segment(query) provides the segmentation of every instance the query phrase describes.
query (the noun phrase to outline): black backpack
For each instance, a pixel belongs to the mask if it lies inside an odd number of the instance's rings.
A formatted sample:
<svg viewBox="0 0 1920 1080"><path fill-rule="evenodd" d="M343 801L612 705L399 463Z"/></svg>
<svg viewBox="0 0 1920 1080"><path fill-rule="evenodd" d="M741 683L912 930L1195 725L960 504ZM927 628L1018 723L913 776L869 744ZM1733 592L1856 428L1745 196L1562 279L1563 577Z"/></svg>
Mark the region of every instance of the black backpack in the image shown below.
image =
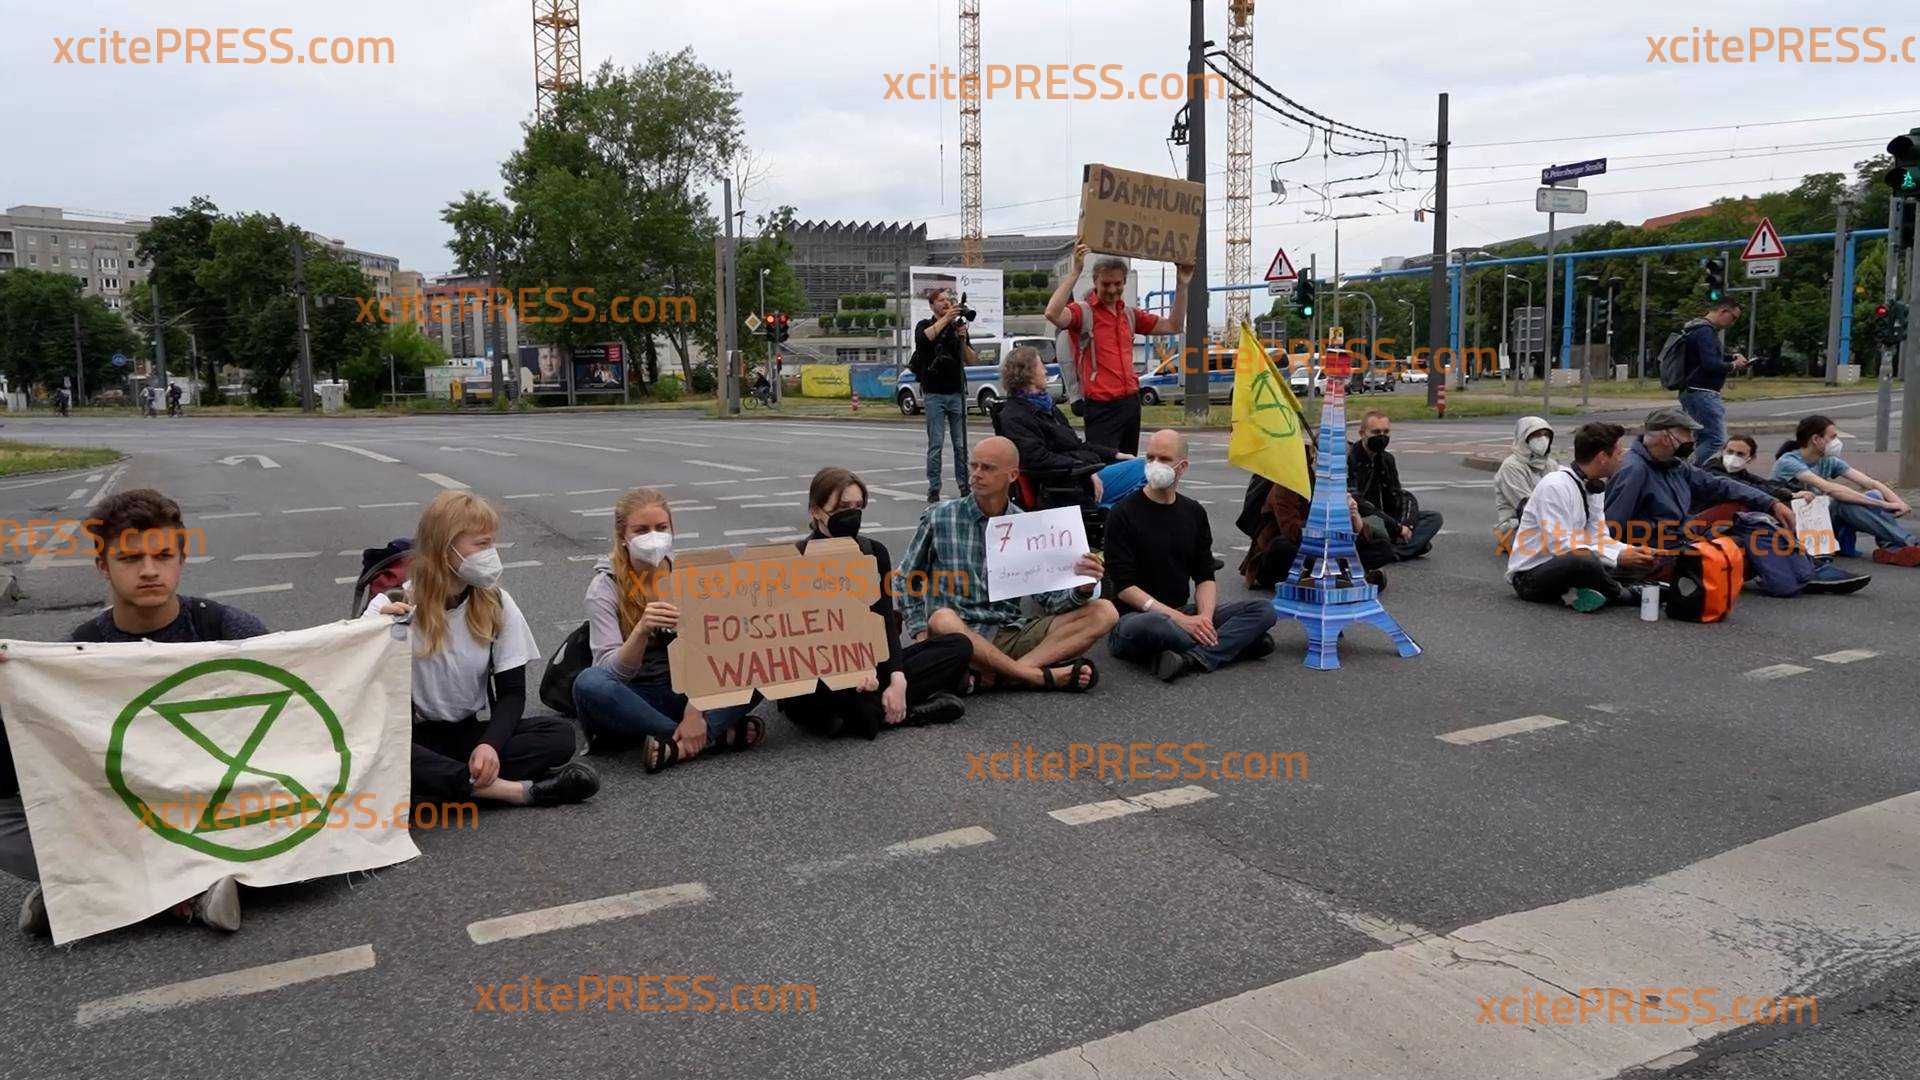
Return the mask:
<svg viewBox="0 0 1920 1080"><path fill-rule="evenodd" d="M1658 355L1658 370L1662 389L1676 391L1686 388L1686 351L1683 343L1686 335L1699 325L1708 325L1704 319L1694 319L1686 323L1680 330L1669 336Z"/></svg>
<svg viewBox="0 0 1920 1080"><path fill-rule="evenodd" d="M578 675L593 663L590 641L590 624L584 621L574 629L548 659L539 688L540 701L561 716L572 717L576 715L572 697L573 684Z"/></svg>
<svg viewBox="0 0 1920 1080"><path fill-rule="evenodd" d="M225 640L222 636L224 619L220 605L204 599L181 597L181 602L200 641L209 642ZM101 643L106 641L95 620L89 620L74 631L69 640L74 642Z"/></svg>

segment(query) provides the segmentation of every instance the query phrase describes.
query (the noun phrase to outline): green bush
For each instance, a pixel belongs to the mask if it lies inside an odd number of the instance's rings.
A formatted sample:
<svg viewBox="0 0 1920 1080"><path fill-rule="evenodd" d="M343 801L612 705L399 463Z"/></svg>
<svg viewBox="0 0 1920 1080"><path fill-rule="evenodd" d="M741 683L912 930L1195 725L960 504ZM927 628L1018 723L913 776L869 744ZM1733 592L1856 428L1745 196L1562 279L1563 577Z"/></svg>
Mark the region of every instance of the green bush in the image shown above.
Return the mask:
<svg viewBox="0 0 1920 1080"><path fill-rule="evenodd" d="M652 395L656 400L664 402L678 402L685 396L685 390L679 377L675 375L667 375L658 380L653 386Z"/></svg>
<svg viewBox="0 0 1920 1080"><path fill-rule="evenodd" d="M818 327L823 332L829 332L834 328L835 322L835 317L831 314L824 314L818 317Z"/></svg>
<svg viewBox="0 0 1920 1080"><path fill-rule="evenodd" d="M718 383L717 370L711 365L697 365L692 368L691 389L696 394L710 394L716 392Z"/></svg>

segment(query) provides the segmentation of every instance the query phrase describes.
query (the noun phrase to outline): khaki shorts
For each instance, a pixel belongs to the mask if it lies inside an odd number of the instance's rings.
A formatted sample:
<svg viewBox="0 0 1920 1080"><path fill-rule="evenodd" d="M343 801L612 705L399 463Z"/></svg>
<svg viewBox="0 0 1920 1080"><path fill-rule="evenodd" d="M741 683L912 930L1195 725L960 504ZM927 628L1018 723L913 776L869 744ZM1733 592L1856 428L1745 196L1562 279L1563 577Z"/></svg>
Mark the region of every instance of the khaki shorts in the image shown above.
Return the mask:
<svg viewBox="0 0 1920 1080"><path fill-rule="evenodd" d="M1012 659L1019 659L1040 645L1048 635L1055 616L1049 615L1001 626L992 636L991 645Z"/></svg>

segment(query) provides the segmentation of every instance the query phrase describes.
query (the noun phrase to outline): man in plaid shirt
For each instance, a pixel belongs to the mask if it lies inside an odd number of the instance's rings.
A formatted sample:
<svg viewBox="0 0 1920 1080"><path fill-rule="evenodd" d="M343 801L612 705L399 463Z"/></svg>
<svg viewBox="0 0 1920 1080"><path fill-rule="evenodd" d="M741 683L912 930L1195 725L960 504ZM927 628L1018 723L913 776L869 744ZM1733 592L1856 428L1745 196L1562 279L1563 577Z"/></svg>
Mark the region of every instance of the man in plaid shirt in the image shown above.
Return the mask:
<svg viewBox="0 0 1920 1080"><path fill-rule="evenodd" d="M969 467L969 495L927 508L896 572L902 581L927 583L927 587L899 590L908 638L919 640L929 635L962 634L973 640L972 666L992 688L1012 684L1081 693L1098 682L1097 667L1082 654L1119 621L1112 602L1095 598L1093 584L1032 597L1046 614L1023 618L1020 599L988 601L984 532L989 518L1022 512L1009 501L1009 490L1018 474L1018 452L1010 440L996 436L982 440L972 451ZM1104 575L1100 557L1088 553L1075 562L1074 572L1097 579Z"/></svg>

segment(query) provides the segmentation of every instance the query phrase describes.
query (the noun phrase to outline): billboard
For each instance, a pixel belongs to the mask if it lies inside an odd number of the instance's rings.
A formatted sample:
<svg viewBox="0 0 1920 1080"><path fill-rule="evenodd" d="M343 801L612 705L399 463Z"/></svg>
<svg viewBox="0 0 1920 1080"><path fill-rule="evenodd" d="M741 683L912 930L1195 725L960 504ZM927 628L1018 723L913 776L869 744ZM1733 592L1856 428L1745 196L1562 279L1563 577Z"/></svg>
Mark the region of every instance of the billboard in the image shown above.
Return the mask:
<svg viewBox="0 0 1920 1080"><path fill-rule="evenodd" d="M964 293L968 305L979 313L970 330L970 337L975 340L1004 337L1004 275L1002 270L961 267L911 267L910 272L911 302L907 330L932 315L927 293L934 288L951 289L956 300Z"/></svg>
<svg viewBox="0 0 1920 1080"><path fill-rule="evenodd" d="M572 349L573 385L576 392L616 392L622 390L625 380L624 344L616 342L577 346ZM532 393L564 393L567 388L564 361L565 348L558 345L545 344L520 346L520 359L524 386L530 382Z"/></svg>

